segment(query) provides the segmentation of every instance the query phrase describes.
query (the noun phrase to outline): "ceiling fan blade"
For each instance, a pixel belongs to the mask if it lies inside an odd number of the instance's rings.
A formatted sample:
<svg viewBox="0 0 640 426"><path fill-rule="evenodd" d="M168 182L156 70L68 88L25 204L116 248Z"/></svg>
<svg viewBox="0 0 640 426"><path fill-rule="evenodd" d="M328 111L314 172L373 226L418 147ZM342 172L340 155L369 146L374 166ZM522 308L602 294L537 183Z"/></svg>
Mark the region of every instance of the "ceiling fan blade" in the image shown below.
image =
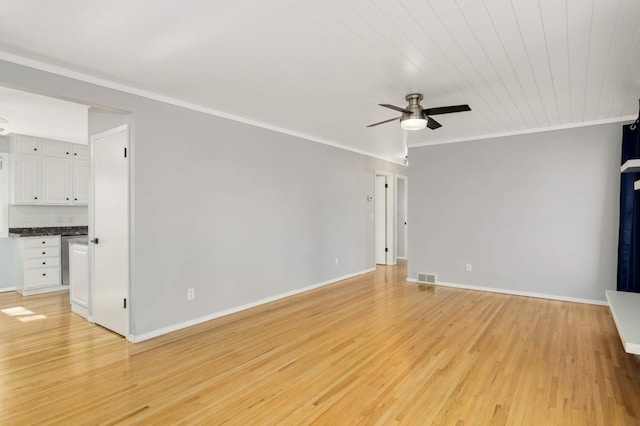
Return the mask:
<svg viewBox="0 0 640 426"><path fill-rule="evenodd" d="M442 126L440 123L433 119L429 117L427 117L428 122L427 123L427 127L430 129L434 130Z"/></svg>
<svg viewBox="0 0 640 426"><path fill-rule="evenodd" d="M411 111L407 110L404 108L403 108L388 104L378 104L381 106L395 110L400 112L407 113L411 113Z"/></svg>
<svg viewBox="0 0 640 426"><path fill-rule="evenodd" d="M393 121L398 120L401 118L399 117L395 118L394 118L380 122L366 126L367 127L371 127L386 123Z"/></svg>
<svg viewBox="0 0 640 426"><path fill-rule="evenodd" d="M468 111L472 111L468 104L464 104L463 105L447 106L443 107L429 108L423 110L426 115L435 115L452 113Z"/></svg>

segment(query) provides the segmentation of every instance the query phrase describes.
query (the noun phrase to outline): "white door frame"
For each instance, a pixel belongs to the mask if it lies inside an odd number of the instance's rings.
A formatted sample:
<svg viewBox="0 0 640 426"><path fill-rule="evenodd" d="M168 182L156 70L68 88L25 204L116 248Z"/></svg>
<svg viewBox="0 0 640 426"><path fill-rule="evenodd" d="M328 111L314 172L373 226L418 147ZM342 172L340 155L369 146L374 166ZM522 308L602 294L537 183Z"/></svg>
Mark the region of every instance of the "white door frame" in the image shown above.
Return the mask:
<svg viewBox="0 0 640 426"><path fill-rule="evenodd" d="M131 127L128 123L108 130L94 134L89 137L90 170L89 207L88 205L89 223L89 237L90 241L96 238L95 231L95 169L94 165L95 159L94 144L94 140L102 138L125 131L128 133L127 154L130 160L131 152L131 140L132 142ZM129 208L127 216L128 224L128 241L129 259L127 266L127 307L126 328L124 336L130 341L134 341L133 337L131 333L133 306L131 299L131 272L132 268L131 255L132 251L131 236L131 228L132 222L131 213L132 209L131 188L131 161L128 161L127 172L128 187L127 188L127 195L129 202ZM94 322L92 310L94 295L95 263L95 244L89 244L89 283L90 289L88 297L89 311L88 321Z"/></svg>
<svg viewBox="0 0 640 426"><path fill-rule="evenodd" d="M394 265L397 263L396 252L396 234L395 230L396 224L396 208L395 185L396 181L393 173L379 170L375 170L374 179L374 189L375 187L375 176L385 176L388 187L386 194L386 239L387 243L386 264L389 265ZM375 256L376 243L374 239L374 260ZM379 218L374 219L378 220Z"/></svg>
<svg viewBox="0 0 640 426"><path fill-rule="evenodd" d="M398 204L397 190L400 185L398 181L403 181L404 189L404 202L402 207L404 211L404 217L406 224L403 229L404 229L404 245L403 249L404 255L403 259L408 259L408 177L401 175L396 175L396 220L398 224L399 229L402 225L399 221L398 208L400 207ZM398 238L396 233L396 248Z"/></svg>

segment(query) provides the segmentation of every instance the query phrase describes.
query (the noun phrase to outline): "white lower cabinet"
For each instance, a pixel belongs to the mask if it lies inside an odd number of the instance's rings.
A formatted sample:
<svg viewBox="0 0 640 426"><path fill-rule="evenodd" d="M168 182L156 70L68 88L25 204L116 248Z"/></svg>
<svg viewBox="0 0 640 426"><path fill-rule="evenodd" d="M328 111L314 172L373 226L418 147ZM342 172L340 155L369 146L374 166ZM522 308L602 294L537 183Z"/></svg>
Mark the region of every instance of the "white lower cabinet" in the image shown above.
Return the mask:
<svg viewBox="0 0 640 426"><path fill-rule="evenodd" d="M89 314L89 286L88 281L89 277L88 270L88 245L80 243L71 243L69 247L69 273L70 295L71 310L84 318L88 318Z"/></svg>
<svg viewBox="0 0 640 426"><path fill-rule="evenodd" d="M20 237L15 239L17 247L16 256L16 290L24 295L41 293L66 289L67 287L61 285L61 240L60 236L44 236L42 237Z"/></svg>

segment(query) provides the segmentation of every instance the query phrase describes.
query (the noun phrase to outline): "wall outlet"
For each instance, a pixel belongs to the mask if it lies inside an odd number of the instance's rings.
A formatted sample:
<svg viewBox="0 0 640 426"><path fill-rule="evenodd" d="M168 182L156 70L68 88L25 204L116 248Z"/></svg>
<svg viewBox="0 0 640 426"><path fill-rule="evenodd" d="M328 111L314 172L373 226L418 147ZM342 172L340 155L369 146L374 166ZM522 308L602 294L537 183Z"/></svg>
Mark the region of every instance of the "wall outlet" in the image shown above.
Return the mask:
<svg viewBox="0 0 640 426"><path fill-rule="evenodd" d="M188 289L187 290L187 300L190 301L195 299L195 290L194 288L190 288Z"/></svg>
<svg viewBox="0 0 640 426"><path fill-rule="evenodd" d="M338 266L340 263L340 258L338 257L336 257L334 262L334 266Z"/></svg>
<svg viewBox="0 0 640 426"><path fill-rule="evenodd" d="M465 271L467 272L471 272L472 270L472 264L466 264L465 267Z"/></svg>

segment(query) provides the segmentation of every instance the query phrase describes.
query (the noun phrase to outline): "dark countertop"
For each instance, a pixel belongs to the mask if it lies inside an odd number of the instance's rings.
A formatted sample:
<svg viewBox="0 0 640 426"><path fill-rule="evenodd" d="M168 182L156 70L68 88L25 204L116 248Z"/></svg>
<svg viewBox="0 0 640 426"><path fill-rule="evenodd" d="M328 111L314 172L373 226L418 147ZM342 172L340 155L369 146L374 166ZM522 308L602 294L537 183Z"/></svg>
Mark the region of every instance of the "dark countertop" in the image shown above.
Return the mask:
<svg viewBox="0 0 640 426"><path fill-rule="evenodd" d="M41 227L19 228L9 228L9 236L14 237L26 237L59 235L63 236L88 235L88 226L67 226L65 227Z"/></svg>

